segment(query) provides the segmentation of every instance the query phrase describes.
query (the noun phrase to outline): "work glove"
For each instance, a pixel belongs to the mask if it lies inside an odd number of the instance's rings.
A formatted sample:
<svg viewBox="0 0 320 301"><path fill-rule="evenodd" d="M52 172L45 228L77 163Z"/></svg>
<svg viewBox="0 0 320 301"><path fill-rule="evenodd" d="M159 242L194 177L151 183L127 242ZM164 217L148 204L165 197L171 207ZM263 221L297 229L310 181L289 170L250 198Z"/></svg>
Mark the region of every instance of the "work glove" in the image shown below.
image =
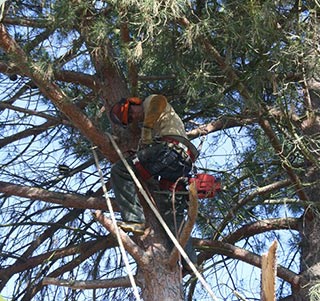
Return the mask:
<svg viewBox="0 0 320 301"><path fill-rule="evenodd" d="M142 139L139 140L137 151L138 151L138 152L142 150L147 148L148 147L152 146L152 143L147 144L142 141Z"/></svg>
<svg viewBox="0 0 320 301"><path fill-rule="evenodd" d="M147 145L152 143L153 142L152 137L152 129L147 127L142 127L141 138L141 144L143 144Z"/></svg>

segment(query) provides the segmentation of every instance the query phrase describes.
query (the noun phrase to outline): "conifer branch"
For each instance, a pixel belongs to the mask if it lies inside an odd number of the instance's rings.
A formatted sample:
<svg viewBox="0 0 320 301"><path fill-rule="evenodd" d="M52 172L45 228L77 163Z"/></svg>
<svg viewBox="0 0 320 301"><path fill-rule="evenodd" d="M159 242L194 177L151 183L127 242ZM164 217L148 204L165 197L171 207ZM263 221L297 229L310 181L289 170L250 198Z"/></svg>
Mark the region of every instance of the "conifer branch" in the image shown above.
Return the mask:
<svg viewBox="0 0 320 301"><path fill-rule="evenodd" d="M88 197L78 194L61 193L49 191L45 189L28 186L24 186L16 184L13 184L2 181L0 181L0 192L6 195L18 196L31 199L32 200L40 200L46 202L63 205L68 208L91 209L99 209L106 210L106 206L105 201L102 197Z"/></svg>
<svg viewBox="0 0 320 301"><path fill-rule="evenodd" d="M42 285L52 285L68 287L75 290L76 289L95 289L108 288L127 287L131 287L131 283L130 282L129 277L120 277L111 279L91 280L75 280L59 279L51 277L45 277L42 282Z"/></svg>
<svg viewBox="0 0 320 301"><path fill-rule="evenodd" d="M209 240L193 239L195 245L199 248L207 249L206 253L207 252L214 252L215 254L219 254L227 256L231 258L238 259L251 265L261 268L262 261L260 256L244 249L235 246L231 244L218 241ZM294 287L298 287L301 279L299 275L284 267L278 264L277 269L277 276L283 279L289 283Z"/></svg>
<svg viewBox="0 0 320 301"><path fill-rule="evenodd" d="M270 184L263 187L259 187L253 192L249 195L241 199L232 207L231 207L229 211L225 216L223 220L218 227L214 236L216 240L220 235L229 221L233 219L237 210L245 205L256 197L263 194L270 193L273 191L289 186L292 182L289 180L283 180L281 181L275 182Z"/></svg>
<svg viewBox="0 0 320 301"><path fill-rule="evenodd" d="M146 259L145 252L135 243L131 239L125 232L120 229L119 230L120 237L121 239L124 247L129 253L141 266L145 265L149 263ZM115 236L116 236L116 231L115 227L112 222L112 220L103 215L102 211L98 210L94 212L94 214L95 218L111 233Z"/></svg>

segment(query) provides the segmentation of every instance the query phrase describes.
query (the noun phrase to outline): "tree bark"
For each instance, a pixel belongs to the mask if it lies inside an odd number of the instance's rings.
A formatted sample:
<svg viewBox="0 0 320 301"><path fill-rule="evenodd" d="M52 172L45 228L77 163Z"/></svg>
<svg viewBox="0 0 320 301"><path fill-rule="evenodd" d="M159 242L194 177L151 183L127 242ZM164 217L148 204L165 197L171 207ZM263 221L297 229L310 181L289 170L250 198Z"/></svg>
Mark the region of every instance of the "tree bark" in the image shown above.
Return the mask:
<svg viewBox="0 0 320 301"><path fill-rule="evenodd" d="M144 282L142 286L142 294L143 300L150 301L184 301L181 281L181 277L178 265L171 271L170 266L166 263L168 256L168 252L161 252L161 248L154 248L152 259L149 265L142 269L141 272L143 274Z"/></svg>
<svg viewBox="0 0 320 301"><path fill-rule="evenodd" d="M319 168L320 156L318 142L318 137L320 130L320 117L314 113L320 109L320 100L319 93L320 89L318 81L310 80L305 91L305 103L307 110L307 117L302 124L303 135L309 139L306 141L308 148L305 163L306 168L304 182L308 184L306 189L311 205L305 208L305 212L303 222L303 227L300 232L301 234L301 258L300 265L302 280L301 286L297 289L293 289L293 300L298 301L309 300L310 292L315 288L315 284L319 284L320 274L320 253L319 251L320 239L319 235L320 231L319 196L320 196L319 173Z"/></svg>

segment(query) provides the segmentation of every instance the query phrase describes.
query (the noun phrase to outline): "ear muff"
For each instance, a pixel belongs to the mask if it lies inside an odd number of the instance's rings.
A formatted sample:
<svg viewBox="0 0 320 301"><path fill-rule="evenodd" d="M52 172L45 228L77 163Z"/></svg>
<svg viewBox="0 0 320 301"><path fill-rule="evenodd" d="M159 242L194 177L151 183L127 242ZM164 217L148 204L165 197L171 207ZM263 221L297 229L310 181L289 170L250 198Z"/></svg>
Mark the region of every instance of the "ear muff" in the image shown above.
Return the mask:
<svg viewBox="0 0 320 301"><path fill-rule="evenodd" d="M110 117L113 122L117 124L119 124L123 126L127 126L129 122L129 113L130 105L138 105L142 104L142 100L140 98L136 97L130 97L132 98L122 99L121 98L120 102L116 103L112 108L110 111Z"/></svg>

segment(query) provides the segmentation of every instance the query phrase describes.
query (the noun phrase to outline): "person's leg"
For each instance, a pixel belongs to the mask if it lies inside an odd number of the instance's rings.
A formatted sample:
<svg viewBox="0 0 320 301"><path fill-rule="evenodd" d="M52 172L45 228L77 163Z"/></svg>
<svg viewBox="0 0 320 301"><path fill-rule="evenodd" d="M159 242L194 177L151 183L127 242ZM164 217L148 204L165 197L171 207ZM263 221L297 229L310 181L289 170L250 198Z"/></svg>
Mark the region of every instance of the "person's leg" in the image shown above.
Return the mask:
<svg viewBox="0 0 320 301"><path fill-rule="evenodd" d="M139 223L145 223L144 217L143 210L140 204L135 185L133 180L122 161L119 161L113 165L111 169L111 179L113 190L115 195L115 199L121 211L122 220L126 222Z"/></svg>

